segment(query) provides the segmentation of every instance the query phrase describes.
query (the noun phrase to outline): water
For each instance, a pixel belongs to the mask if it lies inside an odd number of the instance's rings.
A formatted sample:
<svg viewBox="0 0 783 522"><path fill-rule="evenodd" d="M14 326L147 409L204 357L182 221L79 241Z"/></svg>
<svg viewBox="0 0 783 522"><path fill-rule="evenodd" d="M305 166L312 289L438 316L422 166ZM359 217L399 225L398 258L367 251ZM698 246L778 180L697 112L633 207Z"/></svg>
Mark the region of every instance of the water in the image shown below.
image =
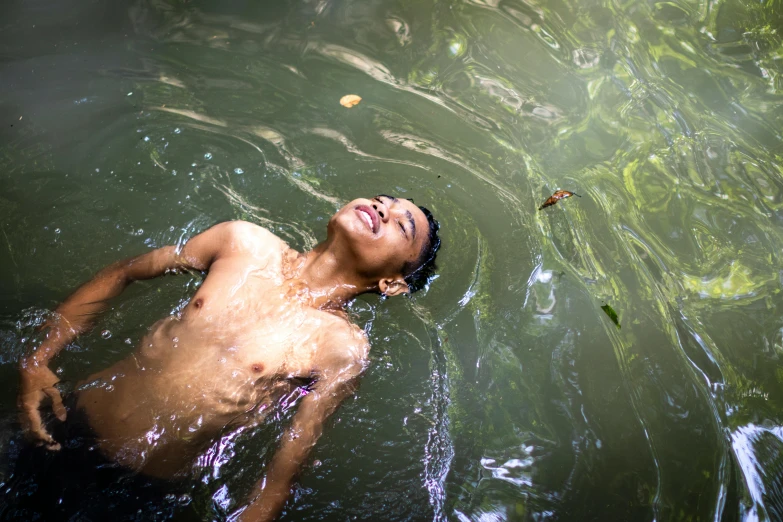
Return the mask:
<svg viewBox="0 0 783 522"><path fill-rule="evenodd" d="M149 0L5 2L0 23L0 177L0 264L0 442L18 444L16 363L42 314L106 263L184 239L220 220L242 218L261 224L301 249L323 238L325 221L341 203L360 195L395 193L429 206L441 222L444 242L438 279L414 299L359 298L351 311L371 335L372 363L357 395L336 413L305 469L283 520L780 520L783 516L783 264L783 135L783 5L778 1L451 0L238 2ZM151 323L181 306L199 279L186 276L135 284L94 329L55 361L65 382L73 382L125 356ZM277 433L272 425L254 436L232 434L216 444L189 507L194 518L219 519L240 505ZM535 209L557 188L581 194L540 212ZM363 97L351 110L338 103L348 93ZM606 303L619 314L619 330L600 307Z"/></svg>

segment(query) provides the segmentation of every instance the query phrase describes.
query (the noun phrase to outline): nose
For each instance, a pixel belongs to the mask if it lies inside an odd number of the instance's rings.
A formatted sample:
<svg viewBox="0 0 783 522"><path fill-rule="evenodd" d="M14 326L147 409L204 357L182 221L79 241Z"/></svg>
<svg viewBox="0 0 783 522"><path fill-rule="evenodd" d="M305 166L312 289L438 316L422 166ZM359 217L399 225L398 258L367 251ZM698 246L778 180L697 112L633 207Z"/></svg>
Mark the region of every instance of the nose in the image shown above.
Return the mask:
<svg viewBox="0 0 783 522"><path fill-rule="evenodd" d="M377 201L373 201L372 205L373 209L377 212L382 222L386 223L389 219L390 212L387 206L381 202Z"/></svg>

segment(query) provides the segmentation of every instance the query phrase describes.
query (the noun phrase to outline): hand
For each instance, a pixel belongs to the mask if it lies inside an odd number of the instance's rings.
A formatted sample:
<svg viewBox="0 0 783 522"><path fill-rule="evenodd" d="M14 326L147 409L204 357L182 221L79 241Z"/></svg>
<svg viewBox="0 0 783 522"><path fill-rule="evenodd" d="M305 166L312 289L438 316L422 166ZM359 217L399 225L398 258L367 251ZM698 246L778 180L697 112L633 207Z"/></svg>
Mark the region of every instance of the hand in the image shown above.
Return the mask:
<svg viewBox="0 0 783 522"><path fill-rule="evenodd" d="M66 421L66 411L59 390L54 386L60 379L45 365L40 365L31 359L26 359L21 365L20 370L21 378L18 402L20 409L20 419L23 427L33 438L42 442L49 450L59 450L60 446L46 430L43 424L40 408L43 401L47 396L51 400L53 412L60 421Z"/></svg>

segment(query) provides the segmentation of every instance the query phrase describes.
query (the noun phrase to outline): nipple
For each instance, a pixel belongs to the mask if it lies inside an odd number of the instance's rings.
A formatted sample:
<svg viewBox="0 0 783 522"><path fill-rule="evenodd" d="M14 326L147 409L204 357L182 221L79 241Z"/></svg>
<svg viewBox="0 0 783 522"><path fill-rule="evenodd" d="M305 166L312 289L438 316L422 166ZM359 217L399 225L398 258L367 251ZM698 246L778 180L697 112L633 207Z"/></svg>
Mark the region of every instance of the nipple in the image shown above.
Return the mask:
<svg viewBox="0 0 783 522"><path fill-rule="evenodd" d="M263 364L257 363L258 364L253 364L252 367L253 372L257 373L261 373L263 370L264 369Z"/></svg>

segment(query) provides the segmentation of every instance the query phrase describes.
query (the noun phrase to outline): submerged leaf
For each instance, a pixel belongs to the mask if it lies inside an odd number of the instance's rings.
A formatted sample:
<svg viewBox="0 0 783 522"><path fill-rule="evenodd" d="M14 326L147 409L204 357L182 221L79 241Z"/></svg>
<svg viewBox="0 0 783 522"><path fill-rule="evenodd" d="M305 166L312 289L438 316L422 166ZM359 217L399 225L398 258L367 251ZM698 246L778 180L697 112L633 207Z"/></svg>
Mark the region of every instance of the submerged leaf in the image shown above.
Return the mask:
<svg viewBox="0 0 783 522"><path fill-rule="evenodd" d="M343 96L340 100L340 104L346 108L350 108L358 104L362 99L359 95L350 94Z"/></svg>
<svg viewBox="0 0 783 522"><path fill-rule="evenodd" d="M558 190L541 205L538 210L542 210L542 209L555 204L560 200L573 196L582 197L575 193L568 191L562 190Z"/></svg>
<svg viewBox="0 0 783 522"><path fill-rule="evenodd" d="M619 329L621 328L618 316L614 309L608 304L606 304L600 307L609 317L612 321L617 327Z"/></svg>

